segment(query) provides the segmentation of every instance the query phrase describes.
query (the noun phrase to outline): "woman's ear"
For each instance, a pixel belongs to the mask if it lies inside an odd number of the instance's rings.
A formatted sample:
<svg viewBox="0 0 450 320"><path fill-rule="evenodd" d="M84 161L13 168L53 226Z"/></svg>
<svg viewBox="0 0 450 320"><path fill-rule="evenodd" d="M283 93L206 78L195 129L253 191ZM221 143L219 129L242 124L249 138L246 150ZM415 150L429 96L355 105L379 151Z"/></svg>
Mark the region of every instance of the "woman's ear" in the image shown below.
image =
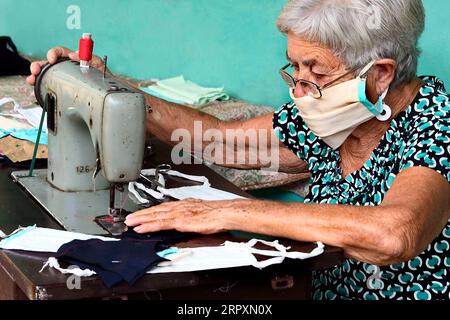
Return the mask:
<svg viewBox="0 0 450 320"><path fill-rule="evenodd" d="M390 87L394 80L396 75L396 71L397 65L396 61L392 59L380 59L374 64L372 73L373 81L375 84L375 89L378 96L379 96Z"/></svg>

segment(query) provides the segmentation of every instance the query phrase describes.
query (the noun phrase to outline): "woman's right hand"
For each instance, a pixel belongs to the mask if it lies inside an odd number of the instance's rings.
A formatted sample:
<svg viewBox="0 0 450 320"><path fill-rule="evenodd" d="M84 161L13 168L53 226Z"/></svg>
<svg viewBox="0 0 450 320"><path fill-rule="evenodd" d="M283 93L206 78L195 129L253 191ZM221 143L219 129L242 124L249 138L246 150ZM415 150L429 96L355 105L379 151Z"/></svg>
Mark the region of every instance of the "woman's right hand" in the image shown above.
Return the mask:
<svg viewBox="0 0 450 320"><path fill-rule="evenodd" d="M58 59L67 57L72 60L79 61L78 52L74 52L67 48L59 46L51 49L47 53L47 60L33 62L30 67L31 75L27 77L26 82L31 85L34 85L36 78L39 74L43 66L48 63L52 64L57 63ZM97 69L103 71L104 63L101 58L97 56L93 56L90 62L90 66Z"/></svg>

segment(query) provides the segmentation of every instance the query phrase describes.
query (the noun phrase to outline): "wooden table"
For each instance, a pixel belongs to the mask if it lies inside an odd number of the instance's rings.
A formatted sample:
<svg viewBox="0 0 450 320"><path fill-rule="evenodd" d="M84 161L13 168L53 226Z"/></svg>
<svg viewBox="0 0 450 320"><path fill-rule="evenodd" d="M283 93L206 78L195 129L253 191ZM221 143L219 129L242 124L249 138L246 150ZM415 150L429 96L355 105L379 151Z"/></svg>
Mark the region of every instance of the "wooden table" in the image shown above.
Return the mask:
<svg viewBox="0 0 450 320"><path fill-rule="evenodd" d="M311 279L312 271L331 267L343 263L343 252L340 248L326 247L325 253L317 257L303 261L286 259L282 264L271 266L262 270L251 267L232 268L208 271L145 275L132 287L124 283L111 289L106 288L98 277L82 278L79 289L70 289L67 284L69 277L53 269L47 268L39 274L39 271L48 257L47 254L0 250L0 299L30 299L34 300L102 298L195 299L309 299L311 295ZM41 227L61 229L59 225L10 178L10 173L19 169L0 163L0 228L6 233L11 232L19 226L37 225ZM190 174L207 176L214 187L248 197L250 196L202 164L174 166L174 169ZM181 247L219 245L226 240L237 241L246 241L250 238L245 234L232 232L223 234L199 236L174 245ZM170 163L170 148L154 139L152 143L155 154L147 159L144 167L151 167L163 163ZM281 244L292 246L292 250L308 252L315 248L314 244L296 242L282 239ZM178 183L173 181L173 186Z"/></svg>

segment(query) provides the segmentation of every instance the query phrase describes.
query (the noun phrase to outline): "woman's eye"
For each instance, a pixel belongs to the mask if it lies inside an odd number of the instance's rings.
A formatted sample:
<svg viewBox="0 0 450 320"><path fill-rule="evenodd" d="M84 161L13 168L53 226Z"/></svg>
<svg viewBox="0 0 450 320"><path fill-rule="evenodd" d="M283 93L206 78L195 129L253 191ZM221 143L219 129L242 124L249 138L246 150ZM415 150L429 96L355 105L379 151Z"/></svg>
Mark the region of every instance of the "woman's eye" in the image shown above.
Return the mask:
<svg viewBox="0 0 450 320"><path fill-rule="evenodd" d="M314 77L318 80L322 80L323 79L327 76L324 74L313 73Z"/></svg>

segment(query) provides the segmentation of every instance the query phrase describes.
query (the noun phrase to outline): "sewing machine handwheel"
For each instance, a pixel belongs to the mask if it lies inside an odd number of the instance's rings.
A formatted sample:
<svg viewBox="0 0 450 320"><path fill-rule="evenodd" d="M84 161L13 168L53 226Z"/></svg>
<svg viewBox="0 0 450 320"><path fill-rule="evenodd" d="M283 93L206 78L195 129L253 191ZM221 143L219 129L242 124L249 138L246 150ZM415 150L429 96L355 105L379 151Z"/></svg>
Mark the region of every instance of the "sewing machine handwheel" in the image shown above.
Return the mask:
<svg viewBox="0 0 450 320"><path fill-rule="evenodd" d="M44 97L42 97L41 92L41 85L43 77L48 70L53 66L61 62L67 61L71 59L66 57L64 58L60 58L56 63L52 64L48 63L43 66L40 73L39 74L36 79L34 87L34 92L36 99L38 103L41 107L44 107Z"/></svg>

